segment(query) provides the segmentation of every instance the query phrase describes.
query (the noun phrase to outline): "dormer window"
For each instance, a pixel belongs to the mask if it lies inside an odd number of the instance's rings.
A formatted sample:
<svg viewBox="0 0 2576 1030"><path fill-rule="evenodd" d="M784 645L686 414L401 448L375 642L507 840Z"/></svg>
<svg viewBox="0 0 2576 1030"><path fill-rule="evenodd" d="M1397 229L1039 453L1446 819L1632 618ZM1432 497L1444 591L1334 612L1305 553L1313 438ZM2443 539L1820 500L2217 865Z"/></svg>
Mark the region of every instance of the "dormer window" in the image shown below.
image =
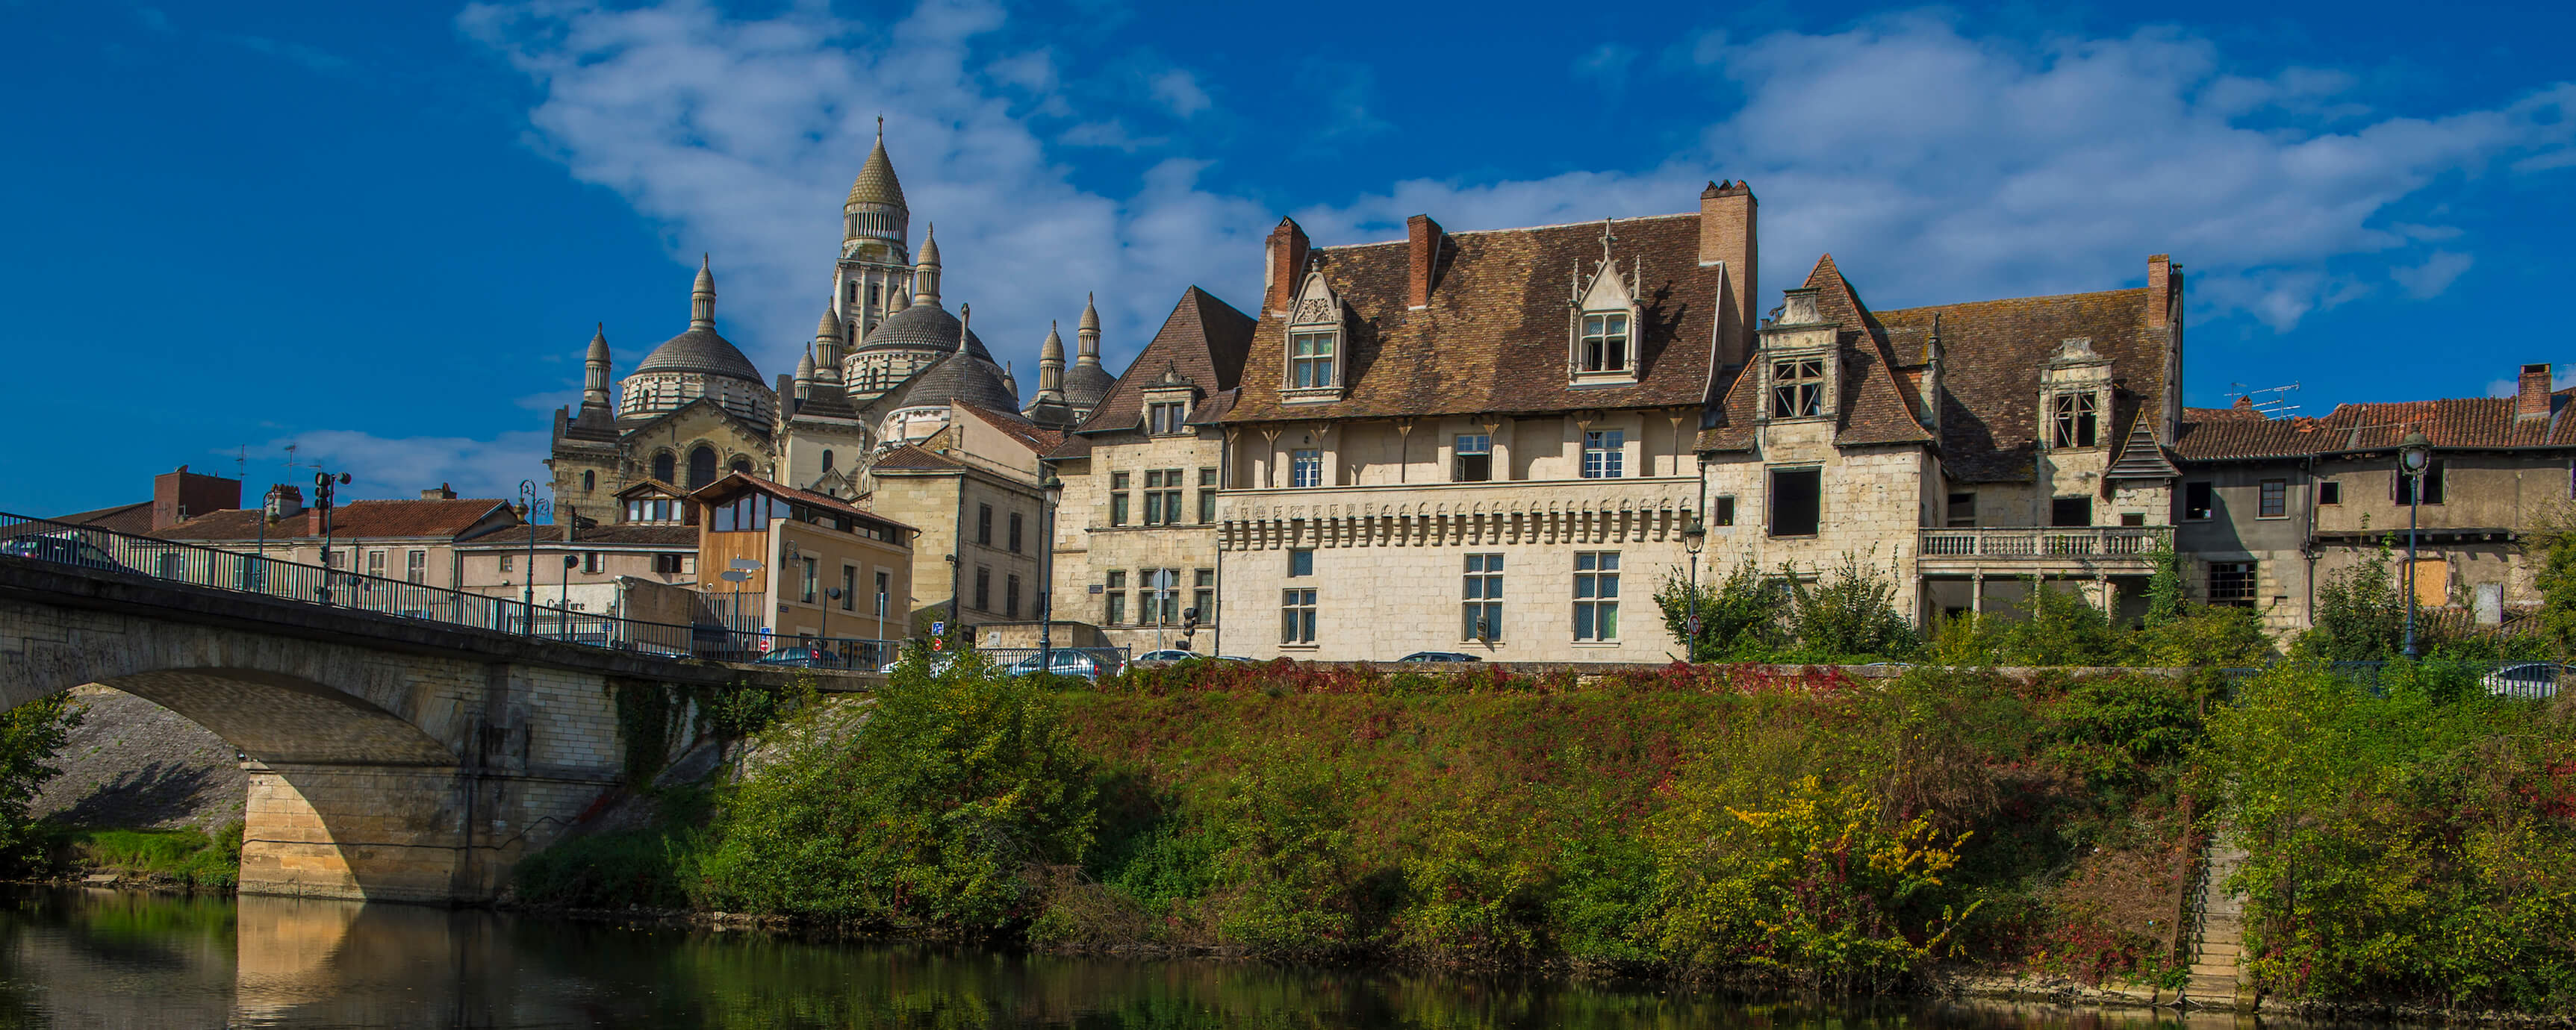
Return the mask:
<svg viewBox="0 0 2576 1030"><path fill-rule="evenodd" d="M1772 418L1796 418L1820 416L1823 412L1824 380L1824 362L1822 358L1801 358L1775 361L1771 365L1772 386Z"/></svg>
<svg viewBox="0 0 2576 1030"><path fill-rule="evenodd" d="M1169 435L1183 432L1188 405L1180 402L1161 402L1148 405L1148 432L1153 435Z"/></svg>
<svg viewBox="0 0 2576 1030"><path fill-rule="evenodd" d="M1580 371L1589 373L1626 371L1629 359L1629 316L1622 313L1587 313L1583 319Z"/></svg>
<svg viewBox="0 0 2576 1030"><path fill-rule="evenodd" d="M1320 272L1309 271L1292 307L1286 334L1286 362L1282 398L1290 402L1316 402L1342 399L1346 377L1341 365L1342 304Z"/></svg>
<svg viewBox="0 0 2576 1030"><path fill-rule="evenodd" d="M2052 446L2056 448L2089 448L2098 445L2098 396L2093 391L2058 393L2054 398Z"/></svg>

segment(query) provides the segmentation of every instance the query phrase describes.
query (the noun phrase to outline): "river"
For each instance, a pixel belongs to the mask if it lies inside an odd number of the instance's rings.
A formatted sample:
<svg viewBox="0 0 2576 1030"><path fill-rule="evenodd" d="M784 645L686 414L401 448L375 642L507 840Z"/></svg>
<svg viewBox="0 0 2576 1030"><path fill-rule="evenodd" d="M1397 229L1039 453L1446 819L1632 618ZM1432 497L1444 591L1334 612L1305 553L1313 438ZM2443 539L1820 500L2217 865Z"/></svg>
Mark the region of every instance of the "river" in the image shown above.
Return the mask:
<svg viewBox="0 0 2576 1030"><path fill-rule="evenodd" d="M471 910L259 897L190 897L97 889L0 887L0 1026L185 1028L202 1027L692 1027L1067 1028L1077 1030L1354 1027L1472 1030L1560 1027L1581 1030L1757 1026L1773 1030L2057 1030L2143 1030L2184 1025L2171 1016L1967 1005L1815 1005L1524 978L1477 978L1362 969L1294 969L1239 962L1076 959L935 947L802 941L758 934L610 927ZM2193 1028L2233 1026L2232 1020L2191 1020Z"/></svg>

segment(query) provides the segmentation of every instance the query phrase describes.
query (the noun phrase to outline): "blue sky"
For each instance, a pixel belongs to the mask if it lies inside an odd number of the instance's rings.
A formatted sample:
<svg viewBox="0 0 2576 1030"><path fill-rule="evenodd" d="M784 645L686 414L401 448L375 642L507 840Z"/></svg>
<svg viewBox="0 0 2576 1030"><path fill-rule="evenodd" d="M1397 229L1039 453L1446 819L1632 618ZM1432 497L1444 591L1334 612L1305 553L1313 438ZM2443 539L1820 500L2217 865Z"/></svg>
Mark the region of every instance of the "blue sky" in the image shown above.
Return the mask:
<svg viewBox="0 0 2576 1030"><path fill-rule="evenodd" d="M550 411L574 396L592 323L604 321L621 371L685 325L687 284L700 252L714 254L722 328L769 373L789 369L824 300L839 204L881 113L919 227L939 224L949 303L973 302L977 329L1033 388L1037 342L1098 290L1112 367L1121 366L1191 283L1248 307L1260 285L1260 237L1286 213L1326 244L1392 238L1415 212L1457 231L1691 210L1706 179L1749 178L1762 202L1762 288L1790 286L1826 250L1876 308L2136 285L2150 253L2171 252L2192 274L2187 398L2222 406L2236 387L2290 384L2310 414L2344 401L2486 395L2525 361L2576 371L2576 348L2545 314L2575 267L2562 244L2576 220L2576 74L2563 50L2576 13L2533 5L2173 4L2103 6L1543 5L928 3L63 4L0 0L15 57L0 67L0 185L8 404L33 443L0 453L9 510L46 515L145 497L150 475L180 464L228 473L244 447L253 484L310 477L282 469L286 445L355 475L360 496L401 496L442 481L491 497L538 476Z"/></svg>

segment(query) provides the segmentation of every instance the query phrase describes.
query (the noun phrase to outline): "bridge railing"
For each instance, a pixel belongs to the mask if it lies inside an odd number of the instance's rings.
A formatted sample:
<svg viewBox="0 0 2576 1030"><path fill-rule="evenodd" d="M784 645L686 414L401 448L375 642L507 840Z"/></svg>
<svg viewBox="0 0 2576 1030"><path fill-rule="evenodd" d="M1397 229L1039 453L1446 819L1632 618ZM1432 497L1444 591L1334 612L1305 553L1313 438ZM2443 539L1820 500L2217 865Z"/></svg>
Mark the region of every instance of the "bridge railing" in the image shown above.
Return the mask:
<svg viewBox="0 0 2576 1030"><path fill-rule="evenodd" d="M553 639L569 643L671 657L696 657L735 662L759 662L783 648L801 646L797 638L769 638L716 625L683 625L645 621L468 592L88 526L0 513L0 556L144 576L168 582L420 620ZM874 669L893 659L901 641L829 640L828 657L811 659L812 667ZM783 654L766 664L799 664Z"/></svg>

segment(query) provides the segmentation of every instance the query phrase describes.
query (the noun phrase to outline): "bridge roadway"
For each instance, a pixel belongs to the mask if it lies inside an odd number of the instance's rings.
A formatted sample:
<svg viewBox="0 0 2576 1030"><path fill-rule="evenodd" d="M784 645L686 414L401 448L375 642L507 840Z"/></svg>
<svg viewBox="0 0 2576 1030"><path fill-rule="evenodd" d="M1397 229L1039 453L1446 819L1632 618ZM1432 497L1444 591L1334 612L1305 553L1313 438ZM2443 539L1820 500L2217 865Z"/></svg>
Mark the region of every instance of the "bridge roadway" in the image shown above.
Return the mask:
<svg viewBox="0 0 2576 1030"><path fill-rule="evenodd" d="M784 685L802 670L668 658L165 581L137 574L0 555L0 710L87 683L113 687L159 703L225 737L249 758L241 889L244 893L444 903L489 901L505 886L515 861L552 841L623 780L625 747L608 687L617 683ZM880 679L871 673L821 671L826 690L865 690Z"/></svg>

